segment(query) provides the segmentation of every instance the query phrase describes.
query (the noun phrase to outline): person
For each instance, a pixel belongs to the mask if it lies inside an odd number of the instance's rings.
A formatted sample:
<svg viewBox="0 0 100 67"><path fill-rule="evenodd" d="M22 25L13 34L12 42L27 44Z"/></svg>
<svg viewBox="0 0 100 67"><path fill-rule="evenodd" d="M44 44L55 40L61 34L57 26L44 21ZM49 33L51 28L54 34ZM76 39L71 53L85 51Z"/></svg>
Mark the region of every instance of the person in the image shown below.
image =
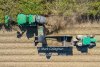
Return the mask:
<svg viewBox="0 0 100 67"><path fill-rule="evenodd" d="M77 46L82 46L82 39L83 35L77 35L76 38L75 37L72 41L72 45Z"/></svg>

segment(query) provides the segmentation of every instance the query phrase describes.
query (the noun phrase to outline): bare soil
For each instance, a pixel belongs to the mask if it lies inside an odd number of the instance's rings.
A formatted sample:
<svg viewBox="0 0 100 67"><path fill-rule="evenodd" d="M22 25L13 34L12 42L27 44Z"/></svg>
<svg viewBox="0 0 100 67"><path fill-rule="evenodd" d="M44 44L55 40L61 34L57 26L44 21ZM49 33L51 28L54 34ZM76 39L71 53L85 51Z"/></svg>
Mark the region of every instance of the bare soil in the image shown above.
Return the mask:
<svg viewBox="0 0 100 67"><path fill-rule="evenodd" d="M87 54L83 54L79 51L75 48L77 47L73 47L73 55L71 56L60 56L62 55L58 56L57 54L55 54L49 59L46 58L46 56L38 54L37 48L38 47L34 46L33 42L34 38L33 37L29 39L27 38L25 34L24 34L22 38L17 38L16 35L16 31L13 30L12 32L2 31L1 29L0 34L0 67L100 67L100 34L99 36L100 32L100 28L94 28L86 29L85 31L85 28L79 29L81 28L71 28L73 29L69 29L65 31L64 30L60 32L61 35L66 34L66 35L69 34L74 36L76 36L72 34L79 34L78 31L81 31L80 34L86 34L86 33L90 32L90 34L97 34L99 35L96 35L97 41L97 46L95 48L91 49L89 49ZM48 40L49 44L52 46L56 45L57 46L62 46L60 45L62 44L58 45L60 43L52 40ZM54 33L58 35L60 34ZM84 30L84 33L83 32Z"/></svg>

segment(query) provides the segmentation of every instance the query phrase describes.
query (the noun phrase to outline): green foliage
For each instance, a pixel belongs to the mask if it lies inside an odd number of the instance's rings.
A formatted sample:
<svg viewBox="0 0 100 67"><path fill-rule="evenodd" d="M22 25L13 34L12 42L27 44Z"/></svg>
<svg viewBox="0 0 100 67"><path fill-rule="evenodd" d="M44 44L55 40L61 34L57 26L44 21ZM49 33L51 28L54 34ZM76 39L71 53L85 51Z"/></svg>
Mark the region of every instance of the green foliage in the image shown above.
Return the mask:
<svg viewBox="0 0 100 67"><path fill-rule="evenodd" d="M89 13L94 15L99 14L100 14L100 2L92 2L88 4L89 6L88 14Z"/></svg>
<svg viewBox="0 0 100 67"><path fill-rule="evenodd" d="M16 17L18 13L31 14L42 14L46 15L50 14L57 15L62 15L69 16L74 14L72 13L76 13L83 14L83 13L96 15L96 14L100 14L100 1L98 0L0 0L0 22L4 22L4 16L7 15L12 16L10 17L16 18ZM16 20L15 18L14 20Z"/></svg>
<svg viewBox="0 0 100 67"><path fill-rule="evenodd" d="M64 15L68 15L72 13L73 9L73 7L75 4L74 0L70 1L71 0L56 0L54 1L52 2L54 3L50 3L47 8L49 9L47 10L50 10L52 14L53 14L60 15L58 14Z"/></svg>

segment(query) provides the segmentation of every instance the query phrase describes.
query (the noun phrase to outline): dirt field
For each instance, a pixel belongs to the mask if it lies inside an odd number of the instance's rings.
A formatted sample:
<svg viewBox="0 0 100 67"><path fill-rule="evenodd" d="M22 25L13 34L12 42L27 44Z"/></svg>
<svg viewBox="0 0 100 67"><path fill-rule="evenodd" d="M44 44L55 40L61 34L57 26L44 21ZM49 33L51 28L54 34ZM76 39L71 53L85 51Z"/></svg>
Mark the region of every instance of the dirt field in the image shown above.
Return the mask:
<svg viewBox="0 0 100 67"><path fill-rule="evenodd" d="M50 58L52 59L47 59L45 55L44 57L42 54L42 56L38 54L37 48L33 45L33 42L34 38L27 39L27 36L26 38L25 33L21 39L20 37L20 39L16 37L16 31L9 32L5 31L2 31L1 29L0 34L0 67L100 67L100 35L96 35L97 41L97 46L95 48L91 49L88 50L88 54L82 54L81 52L76 49L76 47L73 47L73 55L71 56L60 56L54 55ZM100 28L96 28L98 29L92 29L92 32L98 34L100 34ZM73 31L70 31L75 33L70 33L71 34L78 34L74 32L74 31L78 31L76 30L71 30ZM91 30L87 30L88 32ZM83 34L82 32L79 34ZM66 33L66 34L70 34L68 33ZM67 31L69 31L68 29Z"/></svg>

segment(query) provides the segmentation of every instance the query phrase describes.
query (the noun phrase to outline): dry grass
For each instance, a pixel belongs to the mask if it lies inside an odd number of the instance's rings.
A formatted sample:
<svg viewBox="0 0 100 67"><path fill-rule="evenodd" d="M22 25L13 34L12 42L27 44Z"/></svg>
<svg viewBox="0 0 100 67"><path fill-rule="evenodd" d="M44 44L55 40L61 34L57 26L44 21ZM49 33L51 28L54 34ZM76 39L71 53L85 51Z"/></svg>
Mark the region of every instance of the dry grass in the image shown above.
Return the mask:
<svg viewBox="0 0 100 67"><path fill-rule="evenodd" d="M92 49L89 49L89 51L87 55L82 54L81 52L76 49L76 47L73 47L73 56L57 56L57 54L52 54L56 56L52 56L51 59L47 59L46 56L42 56L38 54L37 48L33 45L34 38L28 39L27 38L25 34L23 36L21 39L18 39L16 36L16 31L8 32L7 33L4 29L4 31L0 31L0 67L34 67L32 66L39 67L67 67L65 66L72 67L76 67L74 66L81 67L100 67L100 49L99 51L100 47L99 43L100 41L100 35L96 35L96 39L97 38L99 42L98 42L96 47ZM51 35L59 35L76 34L99 34L100 32L100 28L98 28L98 26L93 28L89 27L89 24L86 26L90 28L83 27L85 26L81 27L79 25L75 25L77 26L73 28L74 27L68 27L65 29L58 31L58 33L54 33ZM52 40L48 40L49 47L50 46L62 46L62 43L60 42L58 42L54 39L50 39ZM79 26L79 28L76 27ZM73 35L74 37L76 36L74 35ZM91 24L90 26L92 26Z"/></svg>
<svg viewBox="0 0 100 67"><path fill-rule="evenodd" d="M92 28L100 28L100 21L96 22L98 21L94 21L92 24L91 21L81 23L76 21L75 18L71 18L70 16L70 18L62 16L50 16L52 17L48 17L47 22L46 28L49 30L49 33L55 33L55 32L59 33L60 30L64 31L62 30L67 31L68 30L73 31L73 28L83 28L79 30L83 30L85 28L89 29L88 28L94 29ZM84 33L86 31L88 30L86 30L81 33ZM94 30L90 30L92 31L96 32ZM79 31L77 30L77 32L81 32ZM69 31L68 33L70 33ZM90 33L92 32L88 32ZM70 29L67 29L68 28ZM64 30L65 29L67 30Z"/></svg>
<svg viewBox="0 0 100 67"><path fill-rule="evenodd" d="M100 63L98 62L94 62L96 63L92 62L88 63L89 62L0 62L0 67L34 67L32 66L39 67L68 67L66 66L71 67L76 67L74 66L79 67L100 67Z"/></svg>
<svg viewBox="0 0 100 67"><path fill-rule="evenodd" d="M46 56L40 56L37 51L37 49L33 44L33 42L32 44L34 38L33 38L29 40L25 37L25 35L20 39L16 38L14 35L17 35L13 32L14 33L8 32L10 33L8 34L13 36L7 36L7 32L5 32L2 37L1 33L0 36L0 67L34 67L32 66L39 67L67 67L65 66L72 67L76 66L79 67L100 67L100 49L99 51L100 45L98 44L100 44L98 41L97 45L98 46L93 49L89 49L89 53L86 55L84 55L74 47L73 50L73 56L52 56L51 59L47 59ZM53 39L54 40L48 40L48 41L51 47L52 46L61 46L61 43L60 43ZM96 36L96 38L100 39L99 36ZM23 43L19 43L21 42L25 42ZM26 42L30 42L29 43L25 43ZM16 42L18 43L13 43ZM11 43L8 43L9 42Z"/></svg>

